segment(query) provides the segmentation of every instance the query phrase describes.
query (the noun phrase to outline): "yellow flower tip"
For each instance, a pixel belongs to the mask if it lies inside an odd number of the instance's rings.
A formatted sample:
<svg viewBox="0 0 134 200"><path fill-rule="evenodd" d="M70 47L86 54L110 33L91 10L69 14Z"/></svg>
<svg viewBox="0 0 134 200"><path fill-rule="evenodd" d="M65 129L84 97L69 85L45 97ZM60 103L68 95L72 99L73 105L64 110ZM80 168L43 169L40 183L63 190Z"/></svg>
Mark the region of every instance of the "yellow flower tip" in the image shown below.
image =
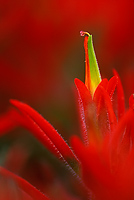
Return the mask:
<svg viewBox="0 0 134 200"><path fill-rule="evenodd" d="M82 31L80 31L80 36L85 36L85 35L89 37L90 36L91 36L88 32Z"/></svg>

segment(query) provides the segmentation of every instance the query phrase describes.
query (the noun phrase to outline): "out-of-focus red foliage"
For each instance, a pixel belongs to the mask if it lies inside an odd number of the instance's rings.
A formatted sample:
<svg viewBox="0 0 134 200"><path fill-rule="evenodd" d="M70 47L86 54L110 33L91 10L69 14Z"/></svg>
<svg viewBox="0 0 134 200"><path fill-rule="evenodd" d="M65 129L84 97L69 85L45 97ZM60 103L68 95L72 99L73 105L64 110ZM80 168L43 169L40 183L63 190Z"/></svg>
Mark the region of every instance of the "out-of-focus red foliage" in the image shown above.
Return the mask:
<svg viewBox="0 0 134 200"><path fill-rule="evenodd" d="M33 103L44 102L52 94L59 93L63 101L70 97L62 86L66 80L66 76L64 70L67 60L71 60L70 56L80 40L78 32L82 29L86 30L95 35L94 36L95 47L103 75L111 75L110 70L116 67L123 78L124 87L128 97L132 92L134 87L133 74L133 65L134 61L133 57L134 47L134 4L133 0L120 0L116 1L110 0L95 1L87 0L68 1L58 0L41 0L37 1L31 0L15 0L11 1L7 0L0 0L0 97L0 109L3 110L7 105L8 98L16 98ZM133 150L128 156L128 150L131 146L133 142L133 136L129 137L133 129L132 119L133 115L132 111L133 107L133 95L130 99L130 108L122 121L118 123L124 114L124 109L123 92L121 88L120 79L115 71L115 76L109 81L105 79L102 81L94 96L93 100L98 106L93 105L91 95L80 80L76 79L75 83L78 89L78 96L83 102L83 106L89 108L91 103L92 110L90 113L81 111L81 122L84 145L76 136L72 143L75 153L72 150L54 128L35 111L26 104L16 101L11 101L21 112L12 109L0 116L0 132L1 136L19 125L31 131L34 136L50 151L66 164L76 177L69 178L72 174L65 178L64 183L68 184L70 178L71 189L66 188L62 181L55 175L54 170L50 168L50 165L37 159L32 161L30 155L32 151L19 146L19 142L11 145L4 161L4 166L13 172L21 175L43 192L48 194L51 199L60 200L73 200L88 199L88 193L79 176L82 172L82 178L87 187L93 191L98 198L107 199L105 197L112 198L111 193L113 190L117 192L112 194L115 199L124 198L129 198L133 192L132 183L133 173L132 164ZM35 192L34 196L37 200L39 196L48 199L27 182L2 168L0 168L0 198L6 200L17 198L28 199L32 199L29 190ZM98 136L94 135L93 116L97 108L100 130L103 134L101 139L106 136L107 131L114 133L113 143L117 149L110 148L106 145L110 139L107 136L100 149L98 143L96 150L94 145L98 142ZM121 169L120 173L111 174L109 167L109 153L111 157L111 150L113 154L110 165L114 172L116 167ZM117 86L118 100L116 103L111 101L112 94ZM100 161L101 156L104 157L105 166L108 167L108 172L102 177L105 168ZM120 131L123 123L127 127L124 138ZM75 66L69 65L68 68L72 68L79 65L79 56L75 61ZM105 111L107 111L109 116L109 123L105 123L108 119ZM120 139L125 139L123 145L120 145ZM124 193L122 195L119 187L123 188ZM89 131L90 124L90 141L88 141ZM100 166L99 171L93 166ZM90 156L92 163L86 159ZM89 147L89 143L93 142L93 146ZM127 166L122 165L124 159ZM90 118L83 120L89 114ZM105 193L105 188L107 188L109 193ZM113 110L114 105L116 109L115 114ZM15 134L20 133L16 131Z"/></svg>
<svg viewBox="0 0 134 200"><path fill-rule="evenodd" d="M49 200L49 198L44 195L34 187L25 180L12 173L5 169L1 167L0 168L0 174L1 178L0 183L0 198L4 200L11 200L15 198L18 199L24 199L28 200L32 199L36 200L38 199L45 200Z"/></svg>
<svg viewBox="0 0 134 200"><path fill-rule="evenodd" d="M110 74L109 69L106 67L111 63L110 69L116 66L116 68L125 66L128 61L133 61L132 53L134 50L134 41L133 37L134 31L134 4L132 0L104 1L97 0L93 1L89 0L79 1L45 0L33 1L29 0L19 1L15 0L11 2L8 0L1 0L0 15L1 22L0 27L0 88L3 98L12 97L35 102L42 98L51 91L51 89L63 83L63 65L70 50L78 41L78 33L81 29L85 29L90 32L94 33L94 37L97 44L96 47L98 58L100 61L100 66L105 68L105 73ZM67 66L72 68L74 66Z"/></svg>

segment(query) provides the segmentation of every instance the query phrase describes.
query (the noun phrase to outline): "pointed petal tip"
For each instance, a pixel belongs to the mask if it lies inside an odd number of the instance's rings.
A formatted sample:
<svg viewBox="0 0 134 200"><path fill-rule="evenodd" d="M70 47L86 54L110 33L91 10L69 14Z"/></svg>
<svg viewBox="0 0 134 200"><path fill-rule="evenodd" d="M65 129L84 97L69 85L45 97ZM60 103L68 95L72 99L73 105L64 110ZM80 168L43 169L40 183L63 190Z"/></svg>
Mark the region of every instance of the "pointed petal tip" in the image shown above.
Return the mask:
<svg viewBox="0 0 134 200"><path fill-rule="evenodd" d="M81 79L76 78L75 77L74 82L77 88L78 84L86 85L80 80Z"/></svg>
<svg viewBox="0 0 134 200"><path fill-rule="evenodd" d="M10 99L9 101L13 106L17 107L18 104L21 103L21 102L15 99Z"/></svg>
<svg viewBox="0 0 134 200"><path fill-rule="evenodd" d="M117 71L116 70L116 69L111 70L113 71L114 77L115 75L118 79L119 75Z"/></svg>
<svg viewBox="0 0 134 200"><path fill-rule="evenodd" d="M12 104L16 102L17 102L19 101L15 99L11 99L8 101Z"/></svg>
<svg viewBox="0 0 134 200"><path fill-rule="evenodd" d="M74 81L75 85L79 79L77 78L75 78Z"/></svg>

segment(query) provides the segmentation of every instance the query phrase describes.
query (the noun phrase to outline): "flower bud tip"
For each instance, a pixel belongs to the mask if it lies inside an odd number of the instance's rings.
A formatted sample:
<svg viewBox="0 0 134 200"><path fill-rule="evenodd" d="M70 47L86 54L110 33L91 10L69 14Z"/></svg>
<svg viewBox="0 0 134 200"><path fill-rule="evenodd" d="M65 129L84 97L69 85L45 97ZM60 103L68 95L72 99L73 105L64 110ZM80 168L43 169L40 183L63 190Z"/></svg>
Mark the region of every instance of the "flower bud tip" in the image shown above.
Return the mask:
<svg viewBox="0 0 134 200"><path fill-rule="evenodd" d="M86 34L89 38L90 34L89 33L84 31L80 31L80 36L85 36Z"/></svg>

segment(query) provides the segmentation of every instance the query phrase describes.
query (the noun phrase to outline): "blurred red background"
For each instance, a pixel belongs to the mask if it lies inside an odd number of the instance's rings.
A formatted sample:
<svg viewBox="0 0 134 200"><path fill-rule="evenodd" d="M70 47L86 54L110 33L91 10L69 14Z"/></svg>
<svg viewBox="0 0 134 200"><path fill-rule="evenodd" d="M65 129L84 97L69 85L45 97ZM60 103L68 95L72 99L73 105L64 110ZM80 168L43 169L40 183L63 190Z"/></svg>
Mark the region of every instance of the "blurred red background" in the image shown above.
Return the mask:
<svg viewBox="0 0 134 200"><path fill-rule="evenodd" d="M119 72L125 91L126 97L126 101L132 92L134 92L134 4L134 0L101 0L103 1L95 0L70 0L66 1L60 0L11 0L0 0L0 113L4 112L8 107L10 98L15 98L24 101L32 106L51 122L58 131L63 135L65 139L69 139L69 135L77 133L78 129L77 124L77 117L74 104L73 87L73 80L77 77L84 81L84 57L83 38L81 38L79 32L82 30L87 31L93 35L94 45L98 62L103 77L112 77L112 69L114 68ZM26 139L21 136L22 141L14 136L14 139L10 135L9 140L18 140L21 144ZM13 164L9 164L9 169L13 169ZM27 137L28 145L32 139ZM49 168L42 164L37 164Z"/></svg>
<svg viewBox="0 0 134 200"><path fill-rule="evenodd" d="M84 59L83 40L79 35L79 30L85 30L93 34L95 48L98 60L103 76L109 76L112 74L111 69L116 68L121 74L124 69L132 68L133 64L134 41L133 37L134 31L134 2L130 0L106 1L107 0L100 1L96 0L94 1L86 0L82 1L78 0L77 1L47 0L31 1L19 0L7 1L1 0L0 13L1 13L0 17L1 21L0 26L0 71L1 69L0 83L1 95L3 99L13 97L28 101L29 103L42 101L44 103L48 97L57 92L61 94L60 98L62 98L62 92L66 93L64 89L65 78L67 82L74 79L74 77L78 76L83 79L84 69Z"/></svg>
<svg viewBox="0 0 134 200"><path fill-rule="evenodd" d="M134 60L133 56L134 50L134 4L133 0L121 0L115 1L111 0L107 1L105 0L101 1L97 0L94 1L88 0L81 1L81 0L74 1L70 0L66 1L58 0L41 0L37 1L25 0L15 0L11 1L7 0L0 0L0 17L1 21L0 26L0 97L0 108L1 112L5 111L10 98L16 98L20 100L25 101L36 108L42 113L55 124L59 123L63 124L62 115L66 116L71 114L72 107L72 87L74 78L77 77L84 81L84 59L83 38L80 38L79 32L82 30L87 31L93 35L94 45L98 61L101 71L103 77L108 77L112 76L112 68L116 68L120 75L124 85L127 97L133 92L134 86L133 80L134 70ZM58 114L60 119L54 120ZM127 87L129 81L129 90Z"/></svg>

